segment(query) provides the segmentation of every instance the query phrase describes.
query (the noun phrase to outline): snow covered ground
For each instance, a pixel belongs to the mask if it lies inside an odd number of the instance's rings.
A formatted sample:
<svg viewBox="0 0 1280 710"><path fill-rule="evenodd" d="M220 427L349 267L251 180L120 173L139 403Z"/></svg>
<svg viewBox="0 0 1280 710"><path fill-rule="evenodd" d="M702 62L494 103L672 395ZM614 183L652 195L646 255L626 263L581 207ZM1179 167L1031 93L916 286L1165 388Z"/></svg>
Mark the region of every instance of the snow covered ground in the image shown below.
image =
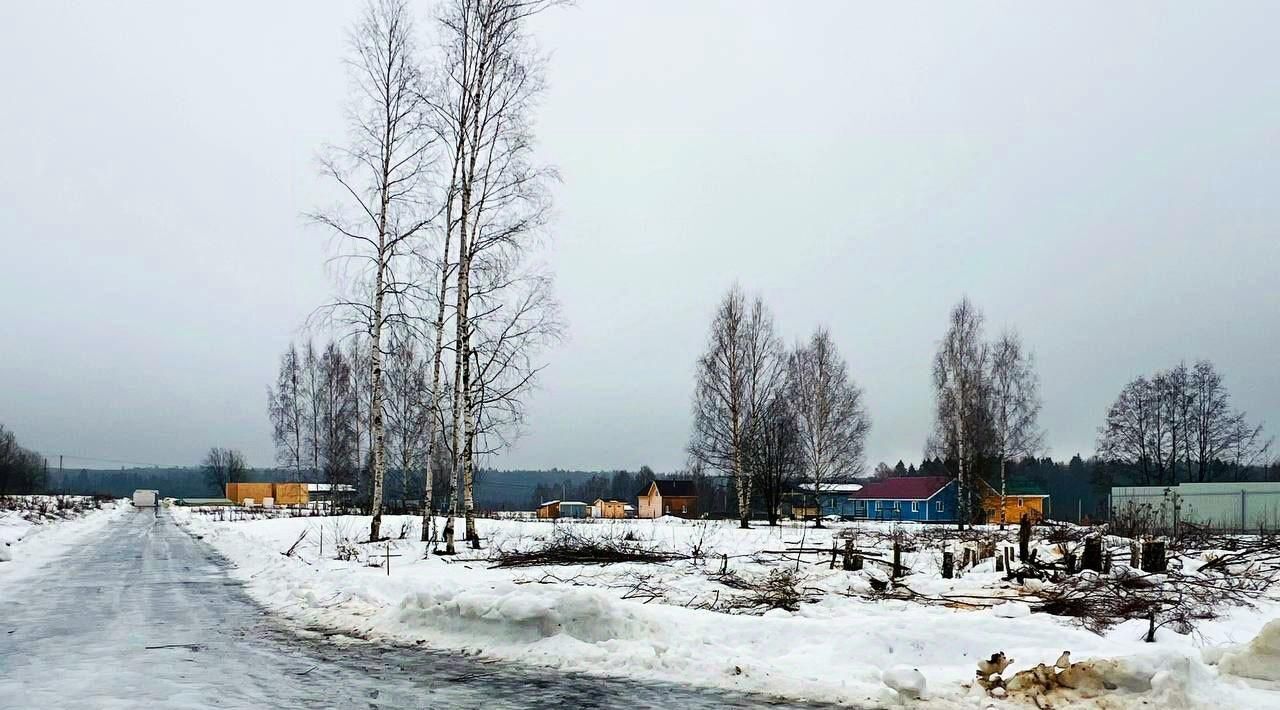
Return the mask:
<svg viewBox="0 0 1280 710"><path fill-rule="evenodd" d="M1014 660L1004 677L1043 663L1052 666L1064 650L1087 676L1081 690L1045 696L1057 707L1280 707L1280 683L1264 669L1280 665L1280 620L1260 636L1263 625L1280 615L1276 589L1252 608L1230 607L1186 636L1162 627L1155 643L1143 643L1147 622L1130 620L1098 636L1066 618L1030 612L1019 602L992 607L996 597L1020 592L988 560L959 579L942 580L935 551L904 554L908 586L922 595L957 597L954 607L866 597L872 582L886 577L876 566L848 573L824 554L788 555L796 547L828 549L847 524L821 530L790 525L739 530L731 523L681 520L549 522L478 520L485 549L447 558L425 555L413 518L384 518L391 543L358 544L367 534L367 517L226 520L179 508L178 519L231 560L254 598L303 625L341 630L349 634L477 654L565 670L684 683L862 706L1022 707L1028 698L994 698L973 683L977 661L1001 651ZM643 546L698 557L669 562L493 568L494 551L534 550L565 534L633 540ZM803 598L794 611L747 609L739 580L754 584L782 568L794 572ZM862 523L852 529L868 537L888 531L888 524Z"/></svg>
<svg viewBox="0 0 1280 710"><path fill-rule="evenodd" d="M112 501L97 503L91 498L74 496L10 496L0 499L0 585L8 584L33 572L49 561L56 558L70 546L75 544L85 535L104 526L111 516L119 514L122 502Z"/></svg>

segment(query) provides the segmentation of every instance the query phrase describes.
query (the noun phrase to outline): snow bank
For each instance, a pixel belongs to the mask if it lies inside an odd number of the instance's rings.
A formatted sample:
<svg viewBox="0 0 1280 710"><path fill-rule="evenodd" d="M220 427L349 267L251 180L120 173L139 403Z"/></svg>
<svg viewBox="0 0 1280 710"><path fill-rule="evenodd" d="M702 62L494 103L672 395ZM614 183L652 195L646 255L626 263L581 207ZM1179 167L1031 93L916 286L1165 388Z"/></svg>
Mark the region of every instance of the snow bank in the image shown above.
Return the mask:
<svg viewBox="0 0 1280 710"><path fill-rule="evenodd" d="M691 684L874 707L926 703L929 708L1021 707L1027 696L991 697L974 684L976 662L1000 651L1017 660L1004 677L1044 664L1053 665L1065 649L1082 664L1076 689L1055 686L1054 693L1077 700L1104 696L1108 708L1142 707L1156 699L1168 709L1208 707L1213 698L1227 698L1231 707L1280 707L1280 696L1222 682L1223 675L1201 658L1200 642L1221 644L1245 632L1250 638L1280 606L1237 610L1202 625L1196 638L1161 629L1156 644L1142 643L1146 621L1127 622L1100 637L1062 618L1035 613L1024 602L1008 602L989 612L892 600L874 601L847 592L867 589L870 578L884 576L873 567L854 573L807 563L800 572L806 585L826 590L817 603L760 614L723 613L698 607L736 592L714 580L721 563L748 578L761 574L751 555L804 540L804 544L829 548L833 531L750 529L678 520L572 523L575 535L623 535L664 549L686 551L696 546L715 551L706 561L662 564L565 565L527 569L493 569L485 559L431 557L413 533L388 545L394 557L390 576L381 565L387 545L361 546L362 557L345 562L334 559L334 536L367 534L367 518L290 518L221 522L179 511L188 526L238 565L233 573L256 599L301 624L365 638L392 640L572 671ZM480 531L490 548L516 549L545 544L557 528L549 523L479 520ZM961 580L942 580L937 573L911 575L908 582L923 595L960 591L988 593L1002 581L1001 573L972 571ZM309 534L293 558L281 555L305 530ZM383 529L399 530L404 519L386 516ZM919 571L933 562L912 555L907 562ZM325 534L325 554L318 554L319 533ZM903 668L928 679L927 689ZM927 700L911 700L918 687Z"/></svg>
<svg viewBox="0 0 1280 710"><path fill-rule="evenodd" d="M1266 624L1254 639L1241 649L1234 651L1228 651L1222 655L1219 667L1222 673L1243 677L1280 683L1280 619L1274 619Z"/></svg>
<svg viewBox="0 0 1280 710"><path fill-rule="evenodd" d="M68 506L64 500L61 508L53 497L46 496L11 497L5 501L11 506L0 511L0 589L20 578L25 577L61 555L85 536L105 526L111 517L125 512L116 501L103 503L101 508L76 505ZM23 498L20 505L16 505L18 498Z"/></svg>

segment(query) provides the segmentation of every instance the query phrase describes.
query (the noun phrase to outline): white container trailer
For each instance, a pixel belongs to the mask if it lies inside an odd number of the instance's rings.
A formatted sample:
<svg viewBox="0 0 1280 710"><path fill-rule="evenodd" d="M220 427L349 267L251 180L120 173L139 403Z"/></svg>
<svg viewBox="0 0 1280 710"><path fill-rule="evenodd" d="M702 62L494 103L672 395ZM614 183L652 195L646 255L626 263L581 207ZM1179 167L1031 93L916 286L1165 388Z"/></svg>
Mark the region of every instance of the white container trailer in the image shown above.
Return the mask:
<svg viewBox="0 0 1280 710"><path fill-rule="evenodd" d="M159 498L157 490L146 490L140 489L134 491L132 499L133 505L138 508L149 507L153 508L157 507Z"/></svg>

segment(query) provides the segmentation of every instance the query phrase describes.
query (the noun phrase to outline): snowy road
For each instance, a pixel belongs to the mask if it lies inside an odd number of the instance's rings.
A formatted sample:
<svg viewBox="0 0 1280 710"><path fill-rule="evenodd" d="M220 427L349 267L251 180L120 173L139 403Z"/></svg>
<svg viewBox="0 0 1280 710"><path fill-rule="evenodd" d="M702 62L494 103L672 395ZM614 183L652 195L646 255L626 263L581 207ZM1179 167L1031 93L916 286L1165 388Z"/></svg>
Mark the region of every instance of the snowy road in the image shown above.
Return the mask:
<svg viewBox="0 0 1280 710"><path fill-rule="evenodd" d="M303 638L269 618L225 572L225 563L208 546L179 529L168 515L130 511L110 523L101 534L0 593L0 708L251 707L304 708L327 707L409 708L620 707L759 707L769 700L706 690L534 671L420 650L360 642L341 643Z"/></svg>

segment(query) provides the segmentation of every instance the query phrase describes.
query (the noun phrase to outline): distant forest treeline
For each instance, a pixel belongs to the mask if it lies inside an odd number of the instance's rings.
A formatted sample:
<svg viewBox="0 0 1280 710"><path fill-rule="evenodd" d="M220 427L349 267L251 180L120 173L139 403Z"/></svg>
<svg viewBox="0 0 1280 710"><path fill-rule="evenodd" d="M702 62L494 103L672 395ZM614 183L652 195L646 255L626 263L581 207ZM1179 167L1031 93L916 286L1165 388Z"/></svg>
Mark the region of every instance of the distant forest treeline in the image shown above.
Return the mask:
<svg viewBox="0 0 1280 710"><path fill-rule="evenodd" d="M476 489L477 505L482 510L531 510L540 502L553 499L581 500L589 503L598 498L613 498L633 502L638 491L657 478L679 477L694 480L699 493L699 509L714 514L732 515L735 507L732 486L724 477L685 472L659 473L644 465L639 471L515 470L482 470L477 477ZM1096 518L1105 516L1110 486L1141 483L1127 470L1106 464L1096 458L1085 459L1077 455L1065 462L1044 458L1028 458L1009 465L1009 475L1041 482L1051 496L1052 518L1074 521L1081 516ZM166 497L204 498L224 495L210 484L202 468L152 468L49 470L43 492L126 497L137 489L157 489ZM954 475L955 464L934 459L915 464L877 465L876 476ZM1252 467L1240 471L1237 480L1280 480L1280 467ZM275 469L250 469L243 478L247 481L290 480L291 471ZM992 480L999 480L997 463L982 466L982 474ZM764 509L758 500L754 508ZM314 477L317 482L323 479L322 474Z"/></svg>
<svg viewBox="0 0 1280 710"><path fill-rule="evenodd" d="M223 496L224 492L211 484L204 470L198 467L179 468L68 469L60 471L51 468L39 490L49 493L83 495L98 494L124 498L137 489L158 489L163 496L179 498L214 498ZM526 509L538 488L558 488L566 484L575 486L600 474L596 472L553 469L549 470L481 470L477 475L476 492L477 504L481 509L500 510ZM247 482L293 480L293 472L279 469L249 469L241 479ZM325 476L321 473L306 479L322 482Z"/></svg>

